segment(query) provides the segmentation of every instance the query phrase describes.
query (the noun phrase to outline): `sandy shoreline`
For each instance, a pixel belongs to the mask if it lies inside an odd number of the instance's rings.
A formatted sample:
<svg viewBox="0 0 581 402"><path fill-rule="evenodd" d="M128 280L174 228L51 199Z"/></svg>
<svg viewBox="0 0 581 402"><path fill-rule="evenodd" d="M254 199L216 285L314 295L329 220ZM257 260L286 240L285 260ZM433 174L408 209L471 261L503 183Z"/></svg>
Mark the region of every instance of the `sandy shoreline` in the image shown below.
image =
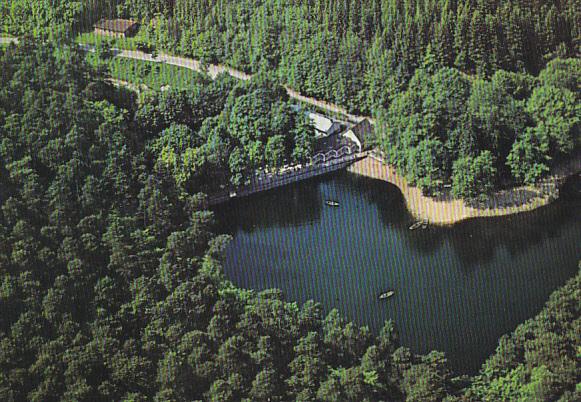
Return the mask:
<svg viewBox="0 0 581 402"><path fill-rule="evenodd" d="M537 187L531 186L522 187L508 191L498 193L493 196L498 198L510 196L514 193L525 192L529 195L527 201L521 205L516 205L484 209L476 208L466 205L463 200L454 199L440 200L430 197L424 196L419 188L410 185L405 178L396 173L395 169L372 156L368 156L350 166L347 171L372 178L386 181L397 186L403 194L408 210L418 220L427 219L431 224L440 225L451 225L470 218L501 216L530 211L548 204L555 198L548 194L542 193Z"/></svg>

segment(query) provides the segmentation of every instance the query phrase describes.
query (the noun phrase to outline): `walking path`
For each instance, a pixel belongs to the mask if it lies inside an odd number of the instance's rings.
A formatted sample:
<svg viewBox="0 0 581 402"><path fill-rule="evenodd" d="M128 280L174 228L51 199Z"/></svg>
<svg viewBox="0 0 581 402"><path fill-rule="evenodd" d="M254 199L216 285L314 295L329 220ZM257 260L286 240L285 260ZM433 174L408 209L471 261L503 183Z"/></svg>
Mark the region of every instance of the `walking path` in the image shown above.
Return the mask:
<svg viewBox="0 0 581 402"><path fill-rule="evenodd" d="M493 195L489 207L477 208L467 205L464 201L447 197L443 200L424 196L417 187L410 186L404 178L398 175L393 167L385 164L379 159L370 156L355 163L349 167L350 171L367 176L387 181L399 187L405 197L408 208L413 215L419 219L428 219L431 223L444 225L456 223L462 220L477 217L499 216L529 211L548 204L553 200L558 189L558 182L565 176L561 175L554 176L547 180L546 185L520 187L499 192ZM170 55L163 53L155 57L142 51L113 49L116 57L168 64L190 69L199 72L205 72L214 79L220 74L226 73L240 80L249 80L253 76L226 66L212 64L204 66L199 60ZM342 115L345 119L356 123L366 119L374 123L370 117L351 114L343 107L324 101L302 95L288 87L285 87L289 97L335 114ZM0 37L0 44L17 43L18 38ZM83 43L80 47L88 51L93 51L94 47ZM125 84L120 81L116 84Z"/></svg>
<svg viewBox="0 0 581 402"><path fill-rule="evenodd" d="M226 66L212 64L205 66L198 60L176 56L173 56L163 53L154 58L149 54L142 52L125 50L120 52L115 56L127 58L147 61L164 63L190 69L199 72L205 72L214 79L221 74L226 73L235 78L246 81L252 79L251 75ZM290 88L285 86L286 91L290 98L294 99L342 116L348 120L356 123L361 121L366 118L373 122L370 117L354 115L350 113L344 108L334 104L320 100L305 96Z"/></svg>
<svg viewBox="0 0 581 402"><path fill-rule="evenodd" d="M250 80L252 76L241 71L225 66L217 64L213 64L205 65L199 61L194 59L161 53L156 57L144 52L135 50L129 50L113 49L116 57L153 62L169 64L189 69L198 72L205 72L214 80L219 74L226 73L237 79L244 80ZM350 122L357 123L364 119L368 119L374 124L373 118L366 116L362 116L349 113L345 108L335 104L303 95L285 85L285 88L290 98L342 116ZM0 37L0 44L17 43L17 38ZM81 44L80 47L88 51L94 51L94 46L85 44Z"/></svg>
<svg viewBox="0 0 581 402"><path fill-rule="evenodd" d="M18 39L17 38L7 37L0 37L0 44L7 44L14 43L18 43Z"/></svg>

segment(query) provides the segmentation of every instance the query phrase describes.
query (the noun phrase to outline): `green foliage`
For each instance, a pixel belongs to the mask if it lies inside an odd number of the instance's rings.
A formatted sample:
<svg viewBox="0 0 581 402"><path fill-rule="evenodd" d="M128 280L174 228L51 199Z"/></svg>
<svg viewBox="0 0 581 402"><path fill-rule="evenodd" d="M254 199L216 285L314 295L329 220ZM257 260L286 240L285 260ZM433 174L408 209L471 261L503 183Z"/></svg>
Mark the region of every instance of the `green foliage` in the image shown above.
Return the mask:
<svg viewBox="0 0 581 402"><path fill-rule="evenodd" d="M499 69L535 72L545 63L545 56L550 57L560 51L572 55L576 11L573 2L540 4L521 1L506 3L494 1L482 7L468 1L452 2L430 1L423 3L370 0L363 2L351 0L339 3L328 0L285 2L270 0L255 2L223 2L180 0L170 3L143 1L126 1L122 14L148 20L157 15L154 42L208 62L221 62L249 72L257 72L264 68L276 70L285 83L305 94L344 105L353 110L372 111L375 106L387 106L392 96L425 60L430 59L432 65L458 67L464 72L488 75ZM546 14L551 14L547 25Z"/></svg>
<svg viewBox="0 0 581 402"><path fill-rule="evenodd" d="M549 171L549 166L550 157L548 156L549 146L548 138L543 127L537 127L535 128L527 128L526 132L514 143L511 151L507 159L507 165L510 167L512 176L520 183L533 184L540 178Z"/></svg>
<svg viewBox="0 0 581 402"><path fill-rule="evenodd" d="M497 70L491 78L492 84L502 92L509 95L517 100L522 100L528 98L536 84L535 78L528 74L511 72L503 70ZM548 70L543 70L542 74Z"/></svg>
<svg viewBox="0 0 581 402"><path fill-rule="evenodd" d="M436 193L442 184L442 165L444 149L440 140L436 139L424 139L414 148L410 151L407 162L408 164L406 170L409 176L416 185L426 193L432 194Z"/></svg>
<svg viewBox="0 0 581 402"><path fill-rule="evenodd" d="M153 48L195 57L206 63L219 62L248 72L275 71L284 83L307 95L335 102L351 109L370 113L378 106L387 107L393 96L428 59L431 67L456 67L464 72L490 76L498 69L536 73L553 57L574 57L578 32L579 13L576 1L531 2L520 0L511 2L491 1L484 5L468 1L447 1L431 0L423 3L377 0L349 0L339 3L329 0L282 2L276 0L246 1L174 0L43 1L8 0L0 5L0 11L5 31L20 36L31 32L33 36L44 37L89 28L96 19L115 16L140 20L142 24L139 40L120 41L121 47L132 47L141 41Z"/></svg>
<svg viewBox="0 0 581 402"><path fill-rule="evenodd" d="M144 85L148 88L155 90L160 90L161 88L188 89L196 86L203 78L200 74L191 70L163 63L159 63L137 60L118 58L114 58L107 61L107 64L110 76L114 79L128 82L138 87Z"/></svg>
<svg viewBox="0 0 581 402"><path fill-rule="evenodd" d="M342 368L332 371L327 380L321 384L317 394L318 400L331 402L348 401L360 401L364 402L374 400L374 390L377 384L377 374L373 372L364 372L360 366L356 366L348 369Z"/></svg>
<svg viewBox="0 0 581 402"><path fill-rule="evenodd" d="M573 393L578 392L575 387L578 382L578 351L581 346L578 334L579 326L580 308L579 304L581 276L581 269L578 274L551 295L543 310L535 317L518 326L513 333L502 338L496 351L486 362L465 395L470 400L516 400L520 401L539 400L575 400Z"/></svg>
<svg viewBox="0 0 581 402"><path fill-rule="evenodd" d="M574 93L578 93L581 89L581 60L577 58L571 58L569 59L556 59L549 62L544 70L540 72L538 79L543 86L551 86L568 90Z"/></svg>
<svg viewBox="0 0 581 402"><path fill-rule="evenodd" d="M219 190L230 181L234 185L244 184L258 169L281 167L285 164L308 161L312 155L314 138L311 123L304 115L291 107L284 89L269 80L259 76L250 83L237 83L229 76L223 75L208 83L200 74L187 90L173 88L158 92L146 92L140 95L134 120L139 125L146 140L158 136L156 140L147 143L148 151L156 158L158 168L173 176L180 188L190 191L199 190L210 192Z"/></svg>
<svg viewBox="0 0 581 402"><path fill-rule="evenodd" d="M119 5L118 9L120 14L125 17L132 15L138 18L147 20L152 18L157 15L166 14L170 11L171 4L163 0L139 0L137 1L126 1Z"/></svg>
<svg viewBox="0 0 581 402"><path fill-rule="evenodd" d="M543 82L554 76L554 83L564 82L561 86L539 85L536 79L526 74L497 71L490 81L482 79L469 80L457 70L446 68L440 69L430 75L423 69L417 70L406 91L397 94L388 109L379 109L376 114L378 141L381 150L387 155L388 161L394 165L413 183L428 193L438 193L444 183L451 183L454 196L474 199L495 189L497 183L513 180L518 183L532 184L549 172L552 166L571 156L580 145L579 124L581 116L577 95L564 87L571 85L572 79L567 83L562 72L574 69L575 62L555 60L541 74Z"/></svg>
<svg viewBox="0 0 581 402"><path fill-rule="evenodd" d="M26 36L30 36L42 39L60 39L70 35L74 24L80 22L82 16L83 6L83 2L79 1L61 0L41 0L32 2L24 0L8 0L0 5L0 17L2 22L2 26L0 32L7 32L19 37Z"/></svg>
<svg viewBox="0 0 581 402"><path fill-rule="evenodd" d="M551 149L551 154L555 155L570 154L581 141L581 137L579 132L581 119L581 105L577 96L572 92L567 89L558 88L553 86L542 86L535 89L532 94L527 103L527 109L537 123L537 128L544 131L549 138Z"/></svg>
<svg viewBox="0 0 581 402"><path fill-rule="evenodd" d="M420 357L398 346L393 324L388 322L378 337L342 319L336 310L323 319L319 305L288 303L277 290L254 293L235 288L222 277L220 263L225 238L214 236L212 214L200 208L202 194L230 182L241 184L255 169L308 159L313 149L308 121L290 108L284 89L268 78L238 85L226 76L211 82L197 74L182 88L143 93L135 102L104 81L103 72L84 62L84 55L74 47L25 41L0 52L0 307L0 400L351 400L440 400L464 392L467 399L574 399L578 393L579 276L553 295L543 313L500 341L499 348L467 390L454 390L444 355L436 352ZM570 153L578 140L579 110L573 83L560 71L577 67L555 63L528 97L530 80L521 76L498 77L491 82L470 80L457 70L436 67L455 62L463 71L489 74L497 67L536 70L552 51L571 52L571 34L542 27L574 26L575 10L567 1L558 9L518 2L473 9L472 2L354 2L281 3L276 1L234 2L138 0L124 3L118 10L121 16L144 18L146 39L166 50L177 45L185 53L211 60L221 60L250 71L276 70L277 76L308 93L364 110L380 106L381 143L390 159L429 192L451 179L457 196L473 197L490 190L506 161L517 180L529 181L522 164L542 172L542 163L560 154ZM0 15L7 31L44 38L66 36L87 9L78 9L80 2L26 2L14 0L0 4ZM173 70L159 74L138 63L123 66L129 81L151 80L151 88L174 82ZM547 24L539 23L541 11L547 11Z"/></svg>
<svg viewBox="0 0 581 402"><path fill-rule="evenodd" d="M492 151L497 156L504 158L518 132L522 129L525 116L519 103L492 82L476 79L473 83L468 104L467 114L466 118L469 122L471 129L475 132L478 149L471 152L487 149Z"/></svg>
<svg viewBox="0 0 581 402"><path fill-rule="evenodd" d="M285 138L281 135L277 135L269 138L265 147L265 161L267 165L277 168L282 166L284 161L285 155Z"/></svg>
<svg viewBox="0 0 581 402"><path fill-rule="evenodd" d="M266 167L277 168L287 163L307 160L312 153L313 148L312 127L300 112L292 109L284 89L268 79L261 82L262 77L257 75L256 80L245 85L238 86L231 94L227 102L221 117L226 133L233 148L228 164L233 176L233 184L239 184L242 178L257 169L261 169Z"/></svg>
<svg viewBox="0 0 581 402"><path fill-rule="evenodd" d="M98 47L105 43L109 43L114 49L133 50L139 50L141 44L142 46L146 40L142 34L141 29L136 36L124 37L111 37L95 33L94 31L81 33L75 39L76 43Z"/></svg>
<svg viewBox="0 0 581 402"><path fill-rule="evenodd" d="M444 182L449 178L453 158L462 149L462 138L457 138L452 134L462 127L466 103L470 94L470 82L456 70L444 67L431 76L424 68L417 70L407 90L396 95L387 110L379 110L376 117L380 148L387 156L389 161L396 166L414 183L427 193L434 194L440 191Z"/></svg>
<svg viewBox="0 0 581 402"><path fill-rule="evenodd" d="M406 401L441 401L449 392L446 388L448 384L451 374L446 366L446 359L442 353L433 351L426 356L422 357L418 364L414 364L406 370L403 371L403 385L406 396Z"/></svg>
<svg viewBox="0 0 581 402"><path fill-rule="evenodd" d="M495 161L490 151L482 151L477 157L467 156L459 158L454 164L452 178L452 192L456 197L460 197L470 199L480 196L485 197L494 187L494 182L496 175Z"/></svg>
<svg viewBox="0 0 581 402"><path fill-rule="evenodd" d="M278 401L283 400L283 393L282 386L276 372L272 369L266 369L258 373L252 383L252 387L249 393L249 397L254 401Z"/></svg>
<svg viewBox="0 0 581 402"><path fill-rule="evenodd" d="M294 139L305 134L304 120L291 112L278 87L265 88L257 83L234 87L226 76L213 83L203 81L187 92L176 90L142 95L127 111L109 101L118 97L117 88L104 84L103 79L73 48L56 52L49 46L25 42L0 54L3 78L0 84L0 225L0 305L4 314L0 315L0 399L5 400L240 400L312 400L336 381L342 395L351 400L376 400L391 371L388 358L397 345L390 329L379 343L368 330L343 321L335 311L323 320L320 306L310 301L301 306L284 301L280 291L266 291L256 294L236 289L222 277L220 262L227 237L212 234L213 215L201 209L198 194L212 181L223 184L229 177L206 176L233 158L229 142L234 142L244 158L247 143L265 140L267 160L280 164L281 150L292 151ZM252 111L255 127L267 129L258 137L240 127L232 129L238 136L229 136L228 115L260 94L270 108ZM380 348L387 360L369 356L364 367L359 364L370 347ZM290 132L268 135L274 130Z"/></svg>

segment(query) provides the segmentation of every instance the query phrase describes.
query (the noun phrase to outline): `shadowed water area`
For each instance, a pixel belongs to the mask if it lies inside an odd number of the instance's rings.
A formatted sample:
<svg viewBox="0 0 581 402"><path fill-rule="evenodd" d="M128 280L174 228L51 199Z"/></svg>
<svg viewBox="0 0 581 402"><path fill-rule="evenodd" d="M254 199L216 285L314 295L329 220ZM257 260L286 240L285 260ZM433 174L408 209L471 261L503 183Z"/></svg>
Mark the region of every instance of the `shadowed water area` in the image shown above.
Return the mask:
<svg viewBox="0 0 581 402"><path fill-rule="evenodd" d="M321 303L326 312L336 307L346 318L377 332L388 318L395 321L402 344L417 353L425 353L435 349L445 352L453 368L459 372L473 373L495 349L500 336L513 330L520 323L537 314L553 291L562 285L577 272L577 263L581 256L581 203L579 179L571 180L563 190L561 199L551 205L530 213L512 216L468 221L447 228L407 229L413 221L397 187L384 182L341 172L333 175L296 184L225 204L216 210L222 231L235 236L228 248L224 267L226 276L240 287L254 289L281 288L288 300L302 302L311 299ZM378 295L388 289L396 290L395 296L387 300L378 300ZM340 207L325 206L326 199L338 200Z"/></svg>

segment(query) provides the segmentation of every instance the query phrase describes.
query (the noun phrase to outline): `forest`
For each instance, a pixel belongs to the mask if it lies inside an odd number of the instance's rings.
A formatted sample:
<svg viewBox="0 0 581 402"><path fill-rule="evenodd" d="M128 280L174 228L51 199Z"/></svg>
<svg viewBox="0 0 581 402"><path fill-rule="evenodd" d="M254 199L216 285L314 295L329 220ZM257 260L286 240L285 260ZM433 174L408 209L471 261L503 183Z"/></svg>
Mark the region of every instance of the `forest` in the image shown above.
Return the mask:
<svg viewBox="0 0 581 402"><path fill-rule="evenodd" d="M255 170L309 159L313 146L308 122L292 108L281 84L375 117L380 128L377 142L393 163L426 192L437 192L441 185L450 183L456 195L471 198L508 180L529 184L541 178L555 163L574 155L579 145L580 10L576 1L429 0L424 2L385 0L243 0L88 0L0 1L0 32L21 37L21 43L0 50L0 400L159 401L205 400L212 401L368 401L581 400L579 352L581 272L553 294L540 314L500 339L498 347L474 377L451 372L441 352L417 355L398 343L397 323L387 322L378 335L345 320L336 310L324 314L319 304L287 302L279 290L256 292L238 289L224 278L221 265L228 237L217 232L213 214L203 208L205 195L227 184L241 184ZM257 75L250 83L240 83L225 75L213 81L201 73L188 76L182 86L139 93L110 84L109 77L123 70L151 78L148 66L112 66L105 55L85 55L71 40L103 15L141 19L143 37L152 48L229 65Z"/></svg>
<svg viewBox="0 0 581 402"><path fill-rule="evenodd" d="M336 1L326 0L304 1L266 0L257 1L129 0L90 1L85 3L62 0L49 4L13 0L0 7L5 32L42 38L61 38L89 28L101 16L116 16L138 19L142 24L139 40L147 48L196 58L208 63L222 63L244 71L270 77L272 81L287 85L305 95L333 102L352 111L372 115L378 122L376 143L393 166L428 195L440 195L445 187L451 187L453 196L474 202L485 201L489 192L510 186L536 184L557 166L577 157L581 143L580 60L581 12L575 0L558 1L438 0L423 1L351 0ZM262 155L267 144L262 141L244 145L254 148L253 155ZM302 159L310 147L302 137L303 149L295 155ZM286 160L292 160L292 144L285 144ZM241 164L259 166L263 161L249 160ZM271 142L271 150L283 140L278 137ZM241 174L234 174L233 183L241 183ZM235 153L233 159L245 159Z"/></svg>
<svg viewBox="0 0 581 402"><path fill-rule="evenodd" d="M257 77L249 83L239 83L226 74L203 85L182 89L159 92L145 92L137 100L134 123L138 131L152 141L147 143L147 151L160 164L170 171L182 190L187 192L200 191L211 194L227 183L242 185L256 170L268 168L275 169L289 163L307 162L312 153L314 137L311 123L303 113L292 108L285 90L265 77Z"/></svg>
<svg viewBox="0 0 581 402"><path fill-rule="evenodd" d="M453 68L436 66L432 53L428 53L421 67L416 70L407 88L395 96L389 107L378 112L376 121L378 134L377 143L389 162L426 193L437 196L448 183L454 196L466 199L484 198L492 191L506 184L535 184L556 166L577 157L581 144L581 59L554 59L535 77L528 74L497 70L490 79L470 78Z"/></svg>
<svg viewBox="0 0 581 402"><path fill-rule="evenodd" d="M276 71L282 81L303 94L330 101L368 114L378 107L387 107L395 94L405 88L430 47L439 66L456 68L465 73L488 77L500 69L513 72L537 74L551 58L574 57L579 53L581 14L576 0L550 0L546 1L452 0L401 1L391 0L258 0L91 0L87 1L47 0L32 2L24 0L10 0L0 5L4 31L18 36L29 35L45 38L57 38L75 30L90 29L92 23L103 16L134 18L141 21L145 39L157 49L201 59L207 62L220 62L241 70L254 73L265 69Z"/></svg>
<svg viewBox="0 0 581 402"><path fill-rule="evenodd" d="M203 119L192 113L180 113L179 105L192 105L195 100L184 100L181 93L156 94L165 101L135 102L104 81L99 71L92 68L76 47L40 46L31 41L0 52L2 78L0 92L1 175L0 258L2 288L0 299L0 400L180 400L203 399L215 401L260 400L374 400L385 394L401 399L404 392L421 395L434 390L443 396L452 385L443 354L435 353L425 357L414 356L406 349L399 348L393 323L388 323L378 337L343 320L335 310L324 318L319 304L286 303L278 290L256 293L236 289L221 276L221 252L229 238L214 234L212 214L200 208L200 197L184 191L167 154L186 147L192 136L188 131ZM210 117L220 109L212 107L211 99L220 100L219 94L231 96L232 110L250 100L245 88L230 89L231 80L200 83L206 109L194 109ZM418 381L423 372L432 376L429 385ZM210 136L204 144L210 146L217 141Z"/></svg>
<svg viewBox="0 0 581 402"><path fill-rule="evenodd" d="M148 40L159 48L212 62L220 62L248 72L257 72L263 69L275 69L283 82L304 94L336 103L357 111L371 113L376 107L387 106L394 95L407 85L417 67L421 65L426 50L431 46L436 62L443 67L454 67L466 73L490 76L497 70L537 73L549 58L574 56L579 49L581 12L575 0L558 1L438 0L421 1L369 0L317 0L313 1L263 0L259 1L205 0L128 0L118 6L119 15L145 20Z"/></svg>
<svg viewBox="0 0 581 402"><path fill-rule="evenodd" d="M320 305L309 301L302 306L286 301L280 291L253 292L237 289L222 276L221 261L229 237L215 233L213 215L200 206L206 182L192 179L185 189L179 168L189 161L188 149L196 155L224 139L216 134L224 124L236 144L229 153L251 154L237 121L257 90L274 100L255 110L278 117L286 105L268 81L237 84L227 77L212 82L203 78L187 92L156 92L142 97L128 96L126 90L109 85L103 71L88 63L84 54L74 45L53 46L25 40L0 52L0 281L0 399L8 401L31 400L151 400L268 401L284 400L355 401L400 400L416 401L510 399L573 400L579 397L578 348L580 274L552 296L545 310L500 341L499 348L476 377L458 376L448 369L445 356L440 351L418 356L398 343L396 325L388 321L378 335L345 321L336 310L324 316Z"/></svg>

